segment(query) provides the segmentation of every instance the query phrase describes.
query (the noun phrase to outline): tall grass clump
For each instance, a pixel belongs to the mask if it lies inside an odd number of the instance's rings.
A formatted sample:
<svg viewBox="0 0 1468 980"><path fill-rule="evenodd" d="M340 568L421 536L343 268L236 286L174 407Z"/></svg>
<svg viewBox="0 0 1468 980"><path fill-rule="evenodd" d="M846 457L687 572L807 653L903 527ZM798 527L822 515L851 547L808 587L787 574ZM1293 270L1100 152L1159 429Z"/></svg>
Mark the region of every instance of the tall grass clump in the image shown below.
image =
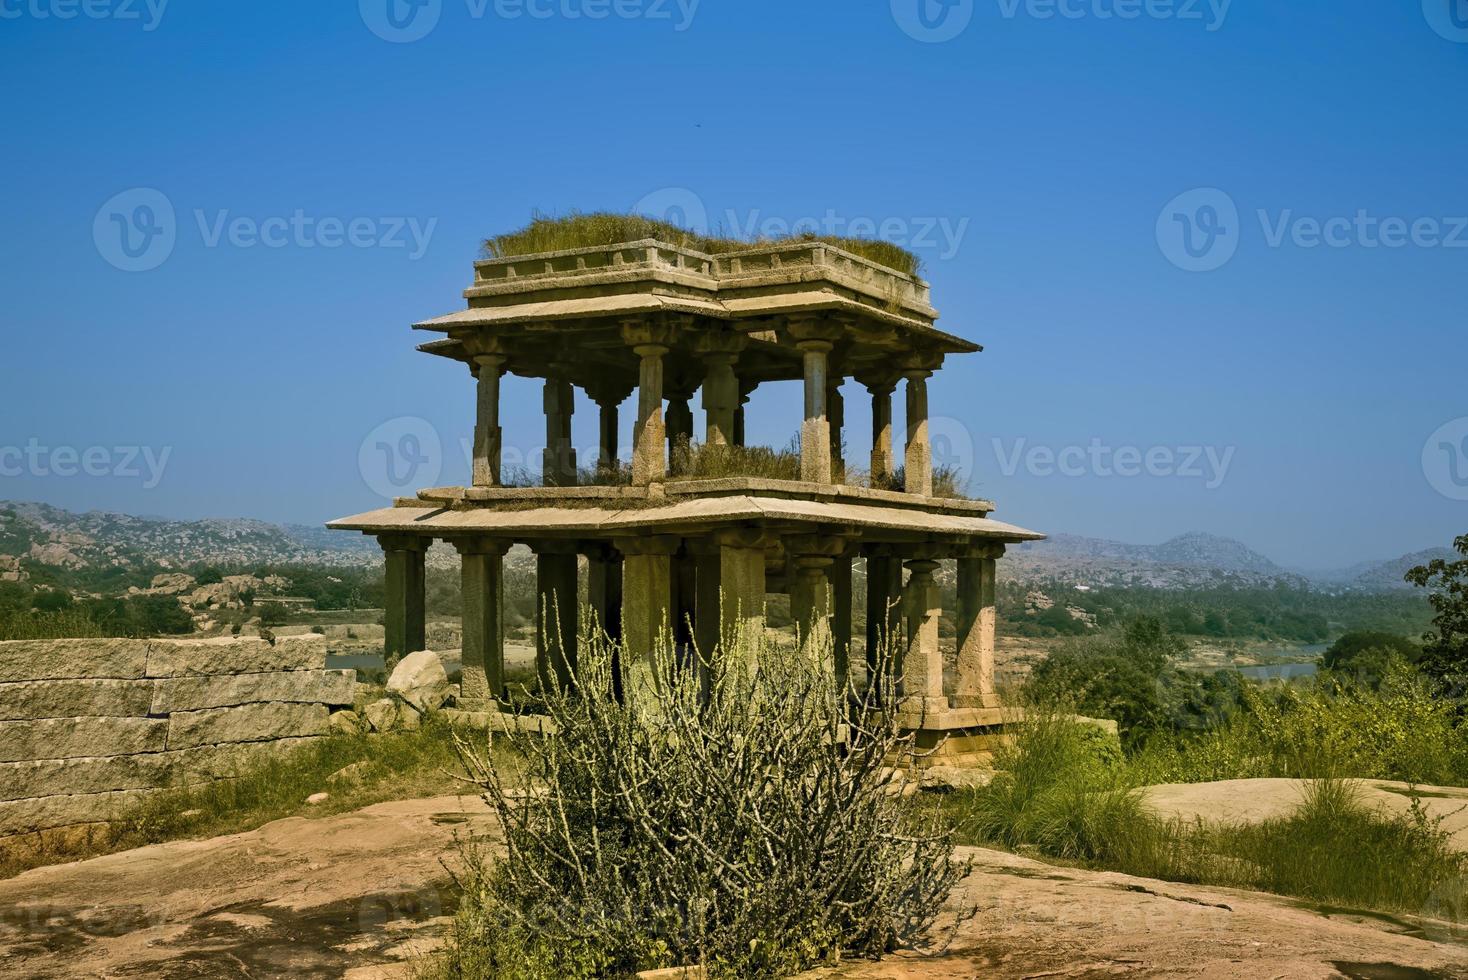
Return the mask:
<svg viewBox="0 0 1468 980"><path fill-rule="evenodd" d="M535 212L529 224L521 229L487 238L482 245L485 258L497 258L602 246L652 239L710 254L719 254L761 246L797 242L825 242L901 273L916 276L922 263L914 253L884 240L799 233L783 236L746 239L731 236L698 234L669 222L634 213L571 211L561 216Z"/></svg>
<svg viewBox="0 0 1468 980"><path fill-rule="evenodd" d="M470 849L460 881L465 893L447 951L432 964L432 976L530 978L623 977L644 969L699 964L716 977L758 978L789 975L844 955L874 957L923 935L962 870L953 860L951 838L934 811L917 809L891 792L888 765L908 744L889 717L869 700L853 706L831 678L829 641L799 649L767 647L757 638L728 637L724 648L739 652L681 666L670 648L635 663L620 662L620 652L594 632L585 637L571 688L547 693L546 708L558 735L505 735L524 756L520 767L466 748L467 765L504 826L505 856L497 861Z"/></svg>
<svg viewBox="0 0 1468 980"><path fill-rule="evenodd" d="M797 481L801 479L801 464L799 452L790 448L780 450L756 446L715 445L682 442L673 450L669 467L674 479L691 480L706 480L730 478L751 478Z"/></svg>
<svg viewBox="0 0 1468 980"><path fill-rule="evenodd" d="M1468 780L1468 730L1457 702L1439 696L1428 679L1405 666L1397 666L1375 686L1345 683L1327 677L1310 686L1262 687L1247 685L1241 690L1242 707L1216 729L1200 734L1154 738L1131 760L1136 779L1147 782L1198 782L1242 778L1320 778L1330 776L1384 779L1433 784L1464 785Z"/></svg>

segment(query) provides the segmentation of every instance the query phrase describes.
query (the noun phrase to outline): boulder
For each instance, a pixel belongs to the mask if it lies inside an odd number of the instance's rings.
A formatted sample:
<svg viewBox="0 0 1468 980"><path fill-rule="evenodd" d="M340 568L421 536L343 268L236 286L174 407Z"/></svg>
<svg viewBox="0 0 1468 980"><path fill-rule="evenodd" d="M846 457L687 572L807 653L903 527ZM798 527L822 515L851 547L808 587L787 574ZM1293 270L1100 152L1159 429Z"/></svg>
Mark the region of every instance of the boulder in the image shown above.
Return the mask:
<svg viewBox="0 0 1468 980"><path fill-rule="evenodd" d="M346 710L333 713L328 720L329 730L332 734L349 735L360 735L364 727L362 720L355 711Z"/></svg>
<svg viewBox="0 0 1468 980"><path fill-rule="evenodd" d="M442 661L438 655L431 651L420 651L403 658L394 670L387 683L387 690L421 712L433 711L442 707L451 698L452 688Z"/></svg>
<svg viewBox="0 0 1468 980"><path fill-rule="evenodd" d="M398 704L390 699L384 698L367 706L364 712L367 723L372 731L381 732L389 731L396 726L399 717Z"/></svg>
<svg viewBox="0 0 1468 980"><path fill-rule="evenodd" d="M932 792L948 792L979 789L988 785L993 780L993 772L985 769L963 768L948 766L934 766L921 771L918 784L922 790Z"/></svg>

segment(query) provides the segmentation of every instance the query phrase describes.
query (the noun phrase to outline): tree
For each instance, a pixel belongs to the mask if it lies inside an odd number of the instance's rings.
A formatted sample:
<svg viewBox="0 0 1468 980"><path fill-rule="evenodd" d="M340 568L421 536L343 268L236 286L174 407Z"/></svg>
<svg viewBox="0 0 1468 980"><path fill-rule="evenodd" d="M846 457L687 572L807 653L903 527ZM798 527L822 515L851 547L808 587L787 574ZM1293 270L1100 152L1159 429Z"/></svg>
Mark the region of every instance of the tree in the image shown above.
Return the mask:
<svg viewBox="0 0 1468 980"><path fill-rule="evenodd" d="M1322 655L1321 665L1341 679L1354 679L1376 690L1396 664L1414 665L1421 659L1421 649L1408 638L1396 634L1374 630L1354 630L1344 634Z"/></svg>
<svg viewBox="0 0 1468 980"><path fill-rule="evenodd" d="M1413 585L1430 590L1428 598L1434 612L1433 625L1435 630L1423 636L1422 667L1427 673L1450 683L1460 683L1468 678L1468 533L1455 538L1453 547L1463 558L1458 560L1434 559L1425 565L1414 567L1406 573L1405 579Z"/></svg>

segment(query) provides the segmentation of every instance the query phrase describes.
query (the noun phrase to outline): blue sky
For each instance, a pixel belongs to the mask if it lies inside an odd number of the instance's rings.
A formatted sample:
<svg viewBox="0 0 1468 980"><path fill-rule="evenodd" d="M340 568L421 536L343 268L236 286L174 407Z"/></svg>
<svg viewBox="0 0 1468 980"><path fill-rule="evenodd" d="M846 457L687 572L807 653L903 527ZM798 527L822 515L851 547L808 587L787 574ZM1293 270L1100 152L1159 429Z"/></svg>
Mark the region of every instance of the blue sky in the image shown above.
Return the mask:
<svg viewBox="0 0 1468 980"><path fill-rule="evenodd" d="M922 18L916 0L430 0L419 10L402 0L316 3L226 0L0 0L0 72L5 98L0 387L0 497L177 517L240 516L313 523L378 505L383 482L374 444L412 434L437 484L463 482L474 392L464 369L415 352L409 322L459 309L480 240L543 211L685 204L725 231L811 220L875 225L921 253L946 328L985 344L985 354L952 360L931 385L943 451L1009 519L1036 528L1152 543L1191 529L1234 536L1288 566L1327 567L1445 543L1468 528L1467 182L1468 3L1463 0L1199 0L931 0ZM799 391L785 384L755 394L751 439L784 446L798 427ZM542 434L539 388L517 380L506 385L506 446L533 456ZM847 387L850 453L866 453L867 409ZM579 446L595 442L595 413L583 401L574 430Z"/></svg>

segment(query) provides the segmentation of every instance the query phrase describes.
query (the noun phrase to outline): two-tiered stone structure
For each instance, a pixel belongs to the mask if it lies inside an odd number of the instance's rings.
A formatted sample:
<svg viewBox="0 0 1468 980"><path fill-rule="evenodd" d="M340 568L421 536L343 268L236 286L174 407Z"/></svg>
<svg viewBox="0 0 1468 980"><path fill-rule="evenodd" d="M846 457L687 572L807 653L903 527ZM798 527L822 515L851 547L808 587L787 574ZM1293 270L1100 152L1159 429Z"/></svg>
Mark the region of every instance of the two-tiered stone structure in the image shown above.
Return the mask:
<svg viewBox="0 0 1468 980"><path fill-rule="evenodd" d="M715 255L648 240L478 261L466 309L415 326L444 336L419 349L466 365L478 383L472 486L424 490L389 507L330 523L377 536L387 556L387 653L397 656L424 646L424 551L434 539L450 541L462 555L464 700L485 703L504 694L501 559L512 543L527 543L537 554L541 617L537 630L541 681L560 682L576 659L579 558L586 559L586 592L598 623L635 655L651 650L665 628L706 653L736 620L762 630L767 593L787 592L798 627L830 626L838 671L845 672L852 631L852 562L859 556L867 563L866 646L870 656L890 636L901 654L892 683L903 715L924 733L979 733L1000 723L993 673L995 568L1007 544L1042 536L992 519L990 501L934 497L927 383L947 355L977 352L981 347L937 329L927 283L822 242L790 242ZM762 383L803 380L800 480L688 479L669 473L670 448L702 436L705 445L744 445L744 406ZM501 486L500 382L505 373L544 380L544 487ZM901 384L907 404L901 492L843 485L841 382L853 377L871 393L871 486L891 485L897 476L891 399ZM571 435L574 387L600 406L599 464L618 459L618 406L637 392L630 486L580 486ZM946 688L939 639L938 561L958 559L957 679ZM701 387L705 419L697 434L689 399Z"/></svg>

